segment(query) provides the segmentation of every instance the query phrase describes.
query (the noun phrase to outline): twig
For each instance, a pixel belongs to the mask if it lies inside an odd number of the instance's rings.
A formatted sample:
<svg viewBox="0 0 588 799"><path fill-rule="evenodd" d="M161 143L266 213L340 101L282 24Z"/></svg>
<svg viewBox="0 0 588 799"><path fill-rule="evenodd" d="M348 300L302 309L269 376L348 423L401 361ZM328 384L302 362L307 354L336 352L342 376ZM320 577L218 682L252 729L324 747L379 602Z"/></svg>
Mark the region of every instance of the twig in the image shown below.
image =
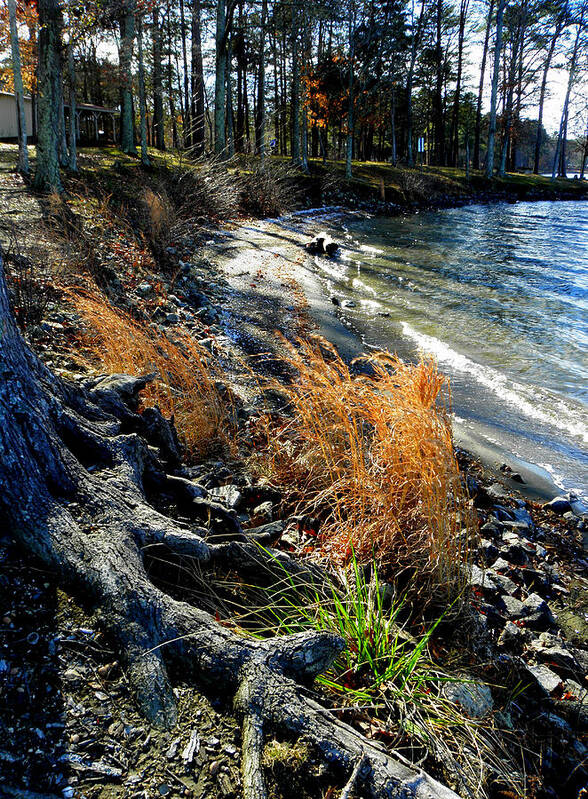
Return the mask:
<svg viewBox="0 0 588 799"><path fill-rule="evenodd" d="M340 799L350 799L351 796L354 789L362 768L366 760L366 757L362 749L361 756L356 764L350 777L347 783L341 792Z"/></svg>

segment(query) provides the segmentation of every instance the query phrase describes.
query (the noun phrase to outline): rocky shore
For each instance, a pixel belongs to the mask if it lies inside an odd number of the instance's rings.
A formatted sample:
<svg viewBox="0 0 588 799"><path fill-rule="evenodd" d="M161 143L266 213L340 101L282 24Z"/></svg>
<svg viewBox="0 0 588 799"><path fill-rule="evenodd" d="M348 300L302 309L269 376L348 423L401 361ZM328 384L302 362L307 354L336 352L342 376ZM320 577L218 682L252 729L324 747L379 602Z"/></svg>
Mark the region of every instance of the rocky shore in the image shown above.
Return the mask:
<svg viewBox="0 0 588 799"><path fill-rule="evenodd" d="M181 714L177 728L167 733L150 726L136 711L128 682L112 645L94 620L58 588L56 578L15 547L7 530L2 532L0 551L0 797L31 799L91 799L173 797L236 799L240 796L241 732L223 704L182 683L182 675L175 675ZM444 698L466 717L494 731L501 745L520 748L521 771L506 780L492 762L482 768L492 799L526 795L546 799L580 797L588 779L588 570L586 509L571 496L536 503L514 489L510 465L503 464L501 481L468 452L457 451L462 474L479 520L479 537L465 570L472 596L463 629L441 628L436 644L442 653L460 641L470 660L444 688ZM299 231L264 222L262 238L248 224L187 237L168 249L169 277L145 274L128 284L113 277L110 292L124 308L146 314L163 333L182 327L222 362L241 419L255 415L259 402L259 386L241 376L244 359L262 374L277 374L274 356L282 350L276 330L290 340L318 329L348 357L358 354L358 347L312 270L308 269ZM176 477L197 485L211 526L216 515L301 558L309 542L297 519L284 516L281 493L255 480L239 460L213 458L193 467L178 467ZM308 799L338 795L328 774L302 740L294 744L270 738L263 758L272 797ZM48 304L44 320L30 332L30 339L46 365L75 384L86 385L89 377L76 354L80 318L66 302L56 296ZM444 781L450 768L441 751L431 749L426 757L426 768ZM348 711L344 718L377 740L387 741L361 714ZM475 784L456 773L451 786L464 797L474 795ZM464 756L474 762L477 756L474 745Z"/></svg>

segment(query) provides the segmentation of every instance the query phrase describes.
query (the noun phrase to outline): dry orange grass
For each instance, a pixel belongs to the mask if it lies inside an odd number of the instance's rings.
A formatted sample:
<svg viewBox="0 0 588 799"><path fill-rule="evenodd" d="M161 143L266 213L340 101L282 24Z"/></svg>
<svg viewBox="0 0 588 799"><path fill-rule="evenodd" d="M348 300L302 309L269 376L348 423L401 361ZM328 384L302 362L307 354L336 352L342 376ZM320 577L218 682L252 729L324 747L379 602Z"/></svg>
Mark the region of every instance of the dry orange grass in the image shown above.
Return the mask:
<svg viewBox="0 0 588 799"><path fill-rule="evenodd" d="M268 461L266 465L273 482L290 487L301 512L322 516L320 544L329 557L345 561L353 551L360 562L369 562L373 557L391 573L414 575L423 586L444 586L452 592L461 590L461 564L467 556L468 542L474 530L472 513L463 490L454 453L449 416L441 400L449 385L431 359L412 366L385 352L362 359L369 374L354 375L329 344L317 339L290 348L289 362L299 376L287 390L294 414L279 427L268 420Z"/></svg>
<svg viewBox="0 0 588 799"><path fill-rule="evenodd" d="M155 380L147 386L142 397L143 406L157 405L167 417L173 415L180 439L190 456L204 455L213 450L230 447L234 438L231 407L220 395L216 385L218 370L210 360L210 356L186 331L174 330L174 342L149 323L139 323L130 316L113 307L102 294L88 292L70 292L69 296L85 324L84 342L91 359L98 361L107 372L138 375L155 373Z"/></svg>

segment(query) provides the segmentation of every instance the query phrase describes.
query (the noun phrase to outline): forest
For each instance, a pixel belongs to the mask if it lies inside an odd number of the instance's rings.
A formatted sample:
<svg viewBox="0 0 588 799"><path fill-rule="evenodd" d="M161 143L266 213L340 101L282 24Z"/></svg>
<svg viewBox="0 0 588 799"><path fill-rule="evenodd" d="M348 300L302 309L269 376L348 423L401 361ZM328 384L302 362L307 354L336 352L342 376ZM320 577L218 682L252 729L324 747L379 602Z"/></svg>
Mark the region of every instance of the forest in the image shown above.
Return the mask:
<svg viewBox="0 0 588 799"><path fill-rule="evenodd" d="M18 3L9 1L2 14L2 39L6 55L0 76L0 87L30 94L38 105L38 132L43 156L36 185L57 185L57 161L75 169L75 140L71 128L76 102L120 108L119 138L123 152L147 158L146 147L183 149L197 157L210 151L226 159L237 153L280 155L305 170L310 159L345 159L348 176L354 160L443 166L482 169L489 176L519 169L565 176L569 161L583 175L587 155L586 62L587 5L579 0L434 2L338 3L195 3ZM559 74L560 117L545 130L544 108L552 92L554 71Z"/></svg>

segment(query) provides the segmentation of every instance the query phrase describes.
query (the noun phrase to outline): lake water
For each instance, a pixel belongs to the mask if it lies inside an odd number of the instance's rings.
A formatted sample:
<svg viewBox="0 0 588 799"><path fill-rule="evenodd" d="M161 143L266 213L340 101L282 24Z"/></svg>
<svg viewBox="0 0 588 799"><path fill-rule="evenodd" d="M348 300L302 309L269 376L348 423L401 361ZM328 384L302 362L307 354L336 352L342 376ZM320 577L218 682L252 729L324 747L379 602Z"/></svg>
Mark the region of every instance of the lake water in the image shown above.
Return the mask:
<svg viewBox="0 0 588 799"><path fill-rule="evenodd" d="M314 259L331 293L341 301L344 318L363 337L364 345L391 349L406 357L415 357L419 351L433 354L451 381L457 437L508 460L512 455L538 467L536 471L550 477L560 487L588 495L588 202L538 202L471 206L394 218L365 218L333 224L330 232L344 244L340 260Z"/></svg>

